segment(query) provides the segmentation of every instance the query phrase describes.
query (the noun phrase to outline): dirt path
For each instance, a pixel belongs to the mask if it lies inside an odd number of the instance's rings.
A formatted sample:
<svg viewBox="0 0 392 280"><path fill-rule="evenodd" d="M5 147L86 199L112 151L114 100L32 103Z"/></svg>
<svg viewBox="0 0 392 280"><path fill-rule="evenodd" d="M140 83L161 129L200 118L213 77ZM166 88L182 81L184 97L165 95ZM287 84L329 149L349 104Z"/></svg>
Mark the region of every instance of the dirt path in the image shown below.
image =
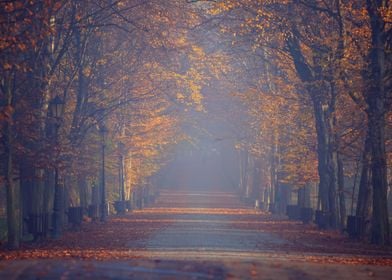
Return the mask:
<svg viewBox="0 0 392 280"><path fill-rule="evenodd" d="M53 240L40 245L29 245L16 252L0 251L0 279L73 279L77 278L90 279L174 279L330 279L332 274L334 279L389 279L392 272L392 254L389 248L380 248L351 241L337 232L324 232L311 225L304 225L260 212L243 205L234 194L225 192L163 191L154 207L136 211L123 216L113 217L105 224L86 223L79 232L69 232L60 240Z"/></svg>

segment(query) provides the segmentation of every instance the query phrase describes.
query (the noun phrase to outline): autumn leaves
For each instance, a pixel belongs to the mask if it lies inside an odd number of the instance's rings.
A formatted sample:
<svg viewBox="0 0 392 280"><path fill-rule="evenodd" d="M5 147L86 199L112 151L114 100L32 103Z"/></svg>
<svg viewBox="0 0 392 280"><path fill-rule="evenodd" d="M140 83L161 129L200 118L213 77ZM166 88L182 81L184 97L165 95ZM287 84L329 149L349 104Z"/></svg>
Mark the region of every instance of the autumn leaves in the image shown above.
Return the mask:
<svg viewBox="0 0 392 280"><path fill-rule="evenodd" d="M0 39L1 91L0 99L1 113L2 163L2 179L7 189L9 243L12 248L18 248L22 230L27 227L24 221L30 216L51 215L53 209L55 180L64 190L59 201L64 202L61 216L68 206L80 206L85 209L93 200L91 185L102 186L101 147L105 146L106 193L110 202L119 198L119 153L123 159L124 170L120 174L125 177L126 199L146 192L149 178L167 161L169 147L181 140L183 136L179 130L183 110L191 106L203 111L201 88L207 81L204 65L208 59L202 48L190 43L186 28L198 21L198 16L181 1L166 3L159 1L64 1L7 1L1 3L0 26L2 35ZM54 141L53 119L48 110L49 102L56 97L60 98L64 104L64 114L59 122L58 141ZM98 129L104 125L109 129L104 144ZM117 148L118 142L124 147L120 152ZM58 176L53 176L56 168L59 172Z"/></svg>
<svg viewBox="0 0 392 280"><path fill-rule="evenodd" d="M318 207L329 215L329 227L343 227L346 214L345 193L349 190L344 184L344 178L351 177L362 167L361 174L374 174L360 184L360 194L370 187L374 189L375 195L358 196L366 201L358 201L358 205L375 205L357 214L372 223L371 235L369 229L363 231L373 242L381 244L388 243L389 235L386 200L387 196L387 157L385 131L391 126L384 121L390 113L390 73L391 69L389 36L391 28L389 17L391 8L388 3L370 0L360 4L342 1L218 1L210 8L210 15L217 17L218 30L227 36L233 53L237 51L243 63L242 71L254 79L241 84L241 79L236 80L240 91L239 98L246 105L251 123L246 126L251 136L240 142L241 150L261 164L263 188L268 190L270 203L276 203L279 199L279 185L288 183L298 187L308 182L319 181ZM367 138L371 138L371 164L361 160ZM248 55L243 55L245 49Z"/></svg>

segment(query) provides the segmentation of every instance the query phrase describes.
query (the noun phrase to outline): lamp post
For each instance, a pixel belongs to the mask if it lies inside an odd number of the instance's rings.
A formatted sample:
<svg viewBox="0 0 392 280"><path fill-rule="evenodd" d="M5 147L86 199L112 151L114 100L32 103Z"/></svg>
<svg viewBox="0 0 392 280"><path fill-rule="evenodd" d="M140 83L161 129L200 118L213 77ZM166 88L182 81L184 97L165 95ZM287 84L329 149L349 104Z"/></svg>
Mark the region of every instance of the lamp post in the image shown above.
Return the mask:
<svg viewBox="0 0 392 280"><path fill-rule="evenodd" d="M102 178L101 187L101 215L100 219L102 222L106 221L107 212L106 205L106 200L105 179L105 145L106 137L108 130L105 125L104 123L101 123L99 127L99 131L101 135L102 143L102 159L101 180Z"/></svg>
<svg viewBox="0 0 392 280"><path fill-rule="evenodd" d="M61 200L62 195L62 191L59 184L59 179L58 164L56 161L55 168L55 188L53 210L53 237L58 239L61 235L62 229L62 198ZM54 130L55 128L54 134L55 146L58 147L58 132L63 114L64 108L64 102L58 95L54 98L53 98L49 104L49 111L51 115L54 119Z"/></svg>

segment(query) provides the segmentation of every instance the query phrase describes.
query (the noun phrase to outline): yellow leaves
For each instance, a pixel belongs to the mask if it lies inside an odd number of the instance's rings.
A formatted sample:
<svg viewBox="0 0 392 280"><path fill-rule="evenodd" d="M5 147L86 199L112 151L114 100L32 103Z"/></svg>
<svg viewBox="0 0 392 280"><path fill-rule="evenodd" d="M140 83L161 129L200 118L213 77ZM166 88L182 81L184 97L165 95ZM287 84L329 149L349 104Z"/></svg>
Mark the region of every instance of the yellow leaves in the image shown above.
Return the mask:
<svg viewBox="0 0 392 280"><path fill-rule="evenodd" d="M117 4L116 2L117 7L121 8L125 8L127 4L126 2L128 1L117 1Z"/></svg>
<svg viewBox="0 0 392 280"><path fill-rule="evenodd" d="M12 65L11 64L6 62L6 63L3 64L3 69L6 70L11 70L12 69Z"/></svg>
<svg viewBox="0 0 392 280"><path fill-rule="evenodd" d="M218 15L224 12L225 12L229 11L233 9L238 5L236 2L237 1L225 1L216 3L215 4L208 12L210 15Z"/></svg>
<svg viewBox="0 0 392 280"><path fill-rule="evenodd" d="M219 8L214 8L209 10L209 14L215 16L221 14L223 11Z"/></svg>
<svg viewBox="0 0 392 280"><path fill-rule="evenodd" d="M390 4L389 7L384 7L380 9L380 12L385 22L389 22L388 23L390 26L392 23L392 7Z"/></svg>
<svg viewBox="0 0 392 280"><path fill-rule="evenodd" d="M271 151L278 144L280 149L284 150L284 154L278 154L282 161L279 167L286 175L280 180L290 180L290 183L297 185L303 184L310 178L317 179L317 171L314 167L317 161L314 147L309 145L315 137L315 131L302 124L309 123L312 117L311 110L304 110L298 95L297 89L291 84L288 85L287 80L283 80L280 76L275 76L270 73L261 76L256 87L250 88L243 92L234 95L242 102L246 109L248 117L247 125L251 136L242 143L236 144L236 149L245 149L253 155L264 159L268 162Z"/></svg>
<svg viewBox="0 0 392 280"><path fill-rule="evenodd" d="M176 41L174 41L177 46L181 48L181 47L185 47L188 44L187 39L184 35L180 35L182 36L178 36L175 40Z"/></svg>
<svg viewBox="0 0 392 280"><path fill-rule="evenodd" d="M196 45L192 45L191 59L192 58L200 58L198 59L205 57L205 53L203 49L204 48L200 48L202 47Z"/></svg>
<svg viewBox="0 0 392 280"><path fill-rule="evenodd" d="M176 95L177 100L181 101L179 102L184 102L185 98L184 94L183 94L180 92L179 91Z"/></svg>
<svg viewBox="0 0 392 280"><path fill-rule="evenodd" d="M105 58L102 58L97 61L97 65L101 66L107 64L108 62L109 61Z"/></svg>
<svg viewBox="0 0 392 280"><path fill-rule="evenodd" d="M203 99L203 95L201 94L199 90L200 90L200 87L197 87L197 90L192 91L191 95L191 99L195 104L200 105L201 105Z"/></svg>
<svg viewBox="0 0 392 280"><path fill-rule="evenodd" d="M89 67L84 67L83 70L83 75L87 77L89 77L91 74L91 68Z"/></svg>
<svg viewBox="0 0 392 280"><path fill-rule="evenodd" d="M25 43L21 42L17 44L17 48L21 51L23 52L27 50L27 47Z"/></svg>
<svg viewBox="0 0 392 280"><path fill-rule="evenodd" d="M176 139L175 132L175 128L179 121L166 113L170 103L165 100L165 95L156 93L144 102L137 102L130 113L129 122L126 123L125 129L126 141L124 140L130 148L130 155L131 163L127 168L127 174L130 174L130 181L129 185L138 185L145 178L155 173L158 169L165 155L163 152L167 146L173 143ZM154 72L158 72L163 71L162 67L158 64L145 64ZM150 85L143 75L144 80L137 80L135 82L149 89ZM176 93L178 99L186 99L181 91ZM147 90L140 85L140 91ZM160 76L165 76L162 72ZM168 78L173 76L169 74Z"/></svg>

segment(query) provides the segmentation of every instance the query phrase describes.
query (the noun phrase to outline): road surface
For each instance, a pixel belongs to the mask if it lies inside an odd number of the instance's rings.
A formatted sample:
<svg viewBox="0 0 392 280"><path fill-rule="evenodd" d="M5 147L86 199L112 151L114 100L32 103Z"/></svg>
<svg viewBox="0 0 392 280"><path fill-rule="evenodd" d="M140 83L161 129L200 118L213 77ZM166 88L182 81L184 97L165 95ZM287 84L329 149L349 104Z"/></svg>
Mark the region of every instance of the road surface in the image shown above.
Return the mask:
<svg viewBox="0 0 392 280"><path fill-rule="evenodd" d="M123 217L113 217L107 225L99 225L103 228L110 227L101 232L96 228L80 233L73 233L57 244L28 250L11 260L0 261L0 279L332 279L391 279L392 271L392 257L389 251L374 251L374 255L368 253L361 255L362 251L356 251L356 246L333 247L336 242L328 236L324 237L327 244L323 241L310 243L304 242L304 238L313 234L324 235L312 228L292 223L256 210L241 203L235 193L220 191L174 190L162 191L156 204L149 208L134 211ZM110 240L110 244L94 243L95 234ZM137 239L132 234L140 229L144 230ZM91 237L92 242L83 241L87 233ZM303 234L296 239L291 238L299 232ZM129 234L123 230L125 224Z"/></svg>

